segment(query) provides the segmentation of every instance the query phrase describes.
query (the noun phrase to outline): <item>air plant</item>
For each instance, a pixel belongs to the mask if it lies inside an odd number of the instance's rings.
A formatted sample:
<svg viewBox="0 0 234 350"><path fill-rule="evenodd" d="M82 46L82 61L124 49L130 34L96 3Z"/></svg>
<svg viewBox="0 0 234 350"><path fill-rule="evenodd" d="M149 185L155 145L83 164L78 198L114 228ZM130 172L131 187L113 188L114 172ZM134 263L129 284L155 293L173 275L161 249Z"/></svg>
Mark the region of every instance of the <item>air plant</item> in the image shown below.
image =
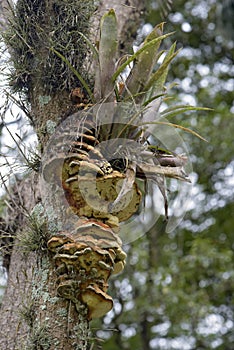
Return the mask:
<svg viewBox="0 0 234 350"><path fill-rule="evenodd" d="M48 242L48 249L53 253L58 275L58 295L71 300L79 307L80 302L87 305L89 318L101 317L112 308L112 298L107 294L108 280L111 274L120 272L124 267L126 255L121 248L122 243L118 236L119 222L124 222L137 211L142 198L136 180L139 179L145 182L152 180L157 184L164 198L166 217L168 206L166 192L165 177L190 182L189 178L183 169L188 157L156 144L153 140L161 137L152 131L155 125L163 125L173 129L178 128L202 138L196 132L171 122L166 119L183 112L194 110L201 110L201 108L184 105L169 107L160 113L160 107L166 96L165 84L170 64L178 53L175 42L168 51L159 50L161 43L174 33L163 34L164 24L158 24L147 37L139 49L132 55L118 59L117 19L114 10L111 10L102 17L100 27L100 39L97 47L92 47L96 64L96 73L94 91L90 88L88 83L71 65L63 55L52 48L51 49L74 73L89 97L89 102L77 100L80 111L68 117L59 127L49 142L42 161L42 174L45 181L61 188L71 211L80 218L71 230L64 229L52 236ZM131 71L126 79L121 78L127 67ZM62 208L63 198L59 202ZM73 271L70 275L71 266ZM89 41L83 36L84 40Z"/></svg>
<svg viewBox="0 0 234 350"><path fill-rule="evenodd" d="M120 197L131 189L136 177L147 178L147 176L158 184L166 202L165 187L159 184L165 176L185 181L190 181L183 169L186 159L184 155L176 155L173 150L163 149L158 149L150 144L148 140L153 126L158 125L164 125L191 133L204 140L201 136L194 131L177 124L169 122L167 119L180 113L195 110L205 110L205 108L183 105L169 107L159 114L159 108L165 97L166 93L165 84L170 63L180 51L176 51L176 43L166 52L159 49L163 40L174 33L163 34L163 23L156 26L147 37L137 52L130 56L120 65L116 64L117 48L117 22L114 10L110 10L101 20L100 39L95 57L98 57L94 93L95 101L100 103L84 113L84 119L88 115L95 120L96 125L95 129L96 145L101 151L105 159L109 159L113 170L117 170L125 174L124 184L114 205L119 201ZM129 65L133 65L126 80L121 79L121 75ZM108 142L108 147L97 146L98 142ZM159 58L164 55L162 63L158 63ZM93 99L87 87L87 83L83 85ZM121 144L115 140L121 138ZM112 103L110 110L107 103ZM116 159L123 160L116 163ZM158 66L155 71L156 63ZM132 150L130 145L132 142Z"/></svg>

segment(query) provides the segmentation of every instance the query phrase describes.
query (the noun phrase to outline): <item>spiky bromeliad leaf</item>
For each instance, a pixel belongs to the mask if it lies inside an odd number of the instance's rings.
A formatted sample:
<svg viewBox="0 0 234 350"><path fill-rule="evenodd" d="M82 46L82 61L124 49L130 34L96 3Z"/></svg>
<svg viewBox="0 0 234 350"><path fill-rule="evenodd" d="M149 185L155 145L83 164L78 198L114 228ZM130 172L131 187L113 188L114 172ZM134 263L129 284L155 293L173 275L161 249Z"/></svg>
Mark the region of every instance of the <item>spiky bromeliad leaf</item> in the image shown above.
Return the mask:
<svg viewBox="0 0 234 350"><path fill-rule="evenodd" d="M114 90L114 83L111 78L114 73L115 69L115 62L117 51L118 42L117 39L117 22L115 12L112 8L111 10L102 17L100 27L99 57L99 70L97 80L100 84L100 86L96 88L96 95L97 93L97 89L100 89L100 94L99 98L108 98Z"/></svg>
<svg viewBox="0 0 234 350"><path fill-rule="evenodd" d="M158 43L161 43L161 41L170 36L175 32L172 32L158 37L146 43L135 53L124 62L115 72L112 77L113 82L115 82L119 75L124 71L126 67L128 67L130 63L136 60L142 53L143 52L150 49L152 47L158 46Z"/></svg>
<svg viewBox="0 0 234 350"><path fill-rule="evenodd" d="M178 53L180 51L175 51L176 43L174 43L169 50L166 55L162 63L159 67L151 76L148 83L145 87L145 94L144 105L147 106L147 110L143 117L143 121L148 123L148 131L153 128L150 126L150 122L155 120L155 116L158 112L162 101L163 95L166 91L164 86L168 75L169 65L174 58Z"/></svg>
<svg viewBox="0 0 234 350"><path fill-rule="evenodd" d="M210 111L213 109L203 107L199 107L188 105L176 105L178 106L173 106L168 108L161 112L161 114L164 118L173 117L181 113L183 113L189 111Z"/></svg>
<svg viewBox="0 0 234 350"><path fill-rule="evenodd" d="M126 84L128 88L132 95L134 95L144 90L144 88L149 79L151 75L157 59L158 55L158 50L160 46L162 39L161 39L154 44L155 45L150 46L145 50L142 51L136 59L134 63L134 66L127 80ZM162 37L164 22L155 27L152 31L146 38L143 44L143 47L148 43L152 42L152 40Z"/></svg>
<svg viewBox="0 0 234 350"><path fill-rule="evenodd" d="M145 86L145 90L147 93L147 100L152 98L153 94L157 95L162 93L164 88L164 84L165 84L168 73L169 65L171 62L179 52L179 50L175 52L176 44L177 43L174 43L169 50L164 59L162 63L159 67L152 75L148 82L149 83Z"/></svg>
<svg viewBox="0 0 234 350"><path fill-rule="evenodd" d="M163 121L151 121L149 122L145 122L141 123L142 126L146 125L150 125L157 124L166 125L170 127L177 128L194 135L195 136L204 141L206 142L208 141L199 134L193 130L190 129L177 124Z"/></svg>

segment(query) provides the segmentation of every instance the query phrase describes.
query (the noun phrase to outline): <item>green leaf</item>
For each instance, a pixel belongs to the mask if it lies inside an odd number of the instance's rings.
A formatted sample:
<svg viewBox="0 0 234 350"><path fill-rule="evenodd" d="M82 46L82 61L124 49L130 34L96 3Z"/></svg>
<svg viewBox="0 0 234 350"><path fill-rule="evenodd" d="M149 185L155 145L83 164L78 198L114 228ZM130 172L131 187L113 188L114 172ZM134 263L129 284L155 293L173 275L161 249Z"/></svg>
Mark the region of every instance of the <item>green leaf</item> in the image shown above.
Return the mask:
<svg viewBox="0 0 234 350"><path fill-rule="evenodd" d="M132 95L144 90L145 85L148 81L151 75L158 58L158 54L157 53L161 43L162 39L155 42L155 44L142 51L138 56L135 63L130 75L129 76L126 83L129 91L130 91ZM153 40L162 36L164 22L155 27L151 33L147 36L143 44L143 47L148 43L152 42Z"/></svg>
<svg viewBox="0 0 234 350"><path fill-rule="evenodd" d="M152 121L148 122L144 122L139 125L151 125L155 124L166 125L171 127L180 129L186 132L190 133L194 135L200 139L206 142L208 142L208 141L196 132L190 129L177 124L172 123L168 122L160 121Z"/></svg>
<svg viewBox="0 0 234 350"><path fill-rule="evenodd" d="M212 109L203 107L199 107L187 105L179 105L171 107L170 107L161 112L161 115L165 118L173 117L181 113L183 113L189 111L212 111Z"/></svg>
<svg viewBox="0 0 234 350"><path fill-rule="evenodd" d="M164 84L165 84L168 72L168 68L170 63L178 53L181 50L179 50L175 52L176 43L174 43L171 47L164 59L163 63L160 66L152 76L149 81L145 88L145 91L150 91L150 96L154 93L158 94L162 93L164 88Z"/></svg>
<svg viewBox="0 0 234 350"><path fill-rule="evenodd" d="M78 79L87 92L91 101L94 102L94 97L91 90L86 82L83 78L79 73L70 63L63 55L53 48L50 48L50 50L56 54L63 62L65 62L70 69Z"/></svg>
<svg viewBox="0 0 234 350"><path fill-rule="evenodd" d="M94 54L94 58L98 60L99 58L98 52L96 48L93 44L89 39L89 38L82 33L81 32L77 32L86 42L93 53Z"/></svg>
<svg viewBox="0 0 234 350"><path fill-rule="evenodd" d="M105 98L114 91L114 83L112 79L112 75L114 74L115 68L115 62L117 51L118 42L117 37L117 21L115 12L112 8L108 13L104 14L101 20L100 31L99 54L99 65L100 82L101 98Z"/></svg>
<svg viewBox="0 0 234 350"><path fill-rule="evenodd" d="M112 81L115 82L117 78L124 70L130 63L137 59L140 54L145 51L156 45L164 39L172 35L175 32L171 32L171 33L166 34L154 39L147 43L141 48L133 55L124 62L115 72L112 77Z"/></svg>
<svg viewBox="0 0 234 350"><path fill-rule="evenodd" d="M145 107L149 104L155 100L164 96L165 96L165 93L161 93L161 94L156 95L152 97L143 103L144 108Z"/></svg>

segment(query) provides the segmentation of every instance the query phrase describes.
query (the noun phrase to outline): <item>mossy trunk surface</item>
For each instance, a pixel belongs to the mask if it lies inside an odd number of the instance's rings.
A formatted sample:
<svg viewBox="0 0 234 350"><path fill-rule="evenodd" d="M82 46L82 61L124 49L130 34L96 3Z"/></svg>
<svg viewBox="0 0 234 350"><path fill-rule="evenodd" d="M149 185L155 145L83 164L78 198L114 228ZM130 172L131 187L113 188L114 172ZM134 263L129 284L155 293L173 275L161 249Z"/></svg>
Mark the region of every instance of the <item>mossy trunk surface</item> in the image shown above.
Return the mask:
<svg viewBox="0 0 234 350"><path fill-rule="evenodd" d="M38 349L51 350L89 349L89 323L86 310L83 305L76 305L76 309L72 302L57 296L56 287L56 276L53 262L46 248L30 252L30 245L26 250L22 248L21 239L23 233L27 232L28 226L28 221L24 219L16 223L17 230L10 262L7 287L1 307L0 316L0 348L6 350L34 350ZM25 39L33 38L29 30L35 30L35 41L27 42L28 50L25 54L25 72L20 71L20 66L15 67L17 75L15 78L16 90L22 88L26 92L30 108L29 116L40 141L42 152L49 137L50 131L48 126L67 115L72 107L69 98L70 90L76 87L77 80L62 75L64 67L57 67L59 60L48 51L48 44L51 37L55 40L54 27L56 12L61 4L61 1L50 0L39 2L24 0L19 0L18 4L22 6L18 14L22 16L25 8L30 4L43 3L46 11L46 17L41 11L29 20L31 27L24 28ZM76 29L76 25L94 40L101 15L111 8L115 9L119 25L120 50L123 50L132 43L142 14L142 1L137 0L123 1L114 0L110 1L100 1L98 9L94 8L92 2L88 2L90 7L85 9L84 24L75 23L71 29L71 33ZM40 201L40 194L38 188L38 177L30 174L30 178L23 181L17 191L21 199L21 204L29 213ZM11 35L7 45L13 44L13 60L17 61L17 54L24 54L19 50L27 50L22 43L17 52L17 42L13 42L15 37ZM77 57L71 57L71 63L79 64L78 70L84 68L84 63L76 61ZM63 33L63 40L69 42L69 25ZM85 54L79 59L85 61ZM62 85L63 78L68 80ZM84 5L84 1L80 1L80 6ZM53 67L53 59L56 59L56 63ZM91 14L96 10L94 18ZM4 27L7 22L2 20ZM53 80L50 85L49 77ZM45 47L41 44L45 41ZM81 43L77 42L78 48ZM77 7L79 2L75 1ZM28 16L33 15L29 12Z"/></svg>

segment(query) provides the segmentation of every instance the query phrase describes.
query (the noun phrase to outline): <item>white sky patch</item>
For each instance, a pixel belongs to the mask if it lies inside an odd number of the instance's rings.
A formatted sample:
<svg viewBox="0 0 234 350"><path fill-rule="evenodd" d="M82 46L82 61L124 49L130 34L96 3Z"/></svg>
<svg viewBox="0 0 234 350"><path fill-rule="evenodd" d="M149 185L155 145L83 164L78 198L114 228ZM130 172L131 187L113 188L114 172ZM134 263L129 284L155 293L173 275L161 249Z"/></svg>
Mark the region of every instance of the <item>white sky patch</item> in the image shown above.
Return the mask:
<svg viewBox="0 0 234 350"><path fill-rule="evenodd" d="M197 104L196 100L194 96L189 94L179 94L179 97L183 103L194 106L198 105Z"/></svg>
<svg viewBox="0 0 234 350"><path fill-rule="evenodd" d="M4 293L7 282L7 275L6 270L5 272L3 268L1 268L0 273L0 287L3 287L1 288L0 289L0 298ZM2 261L0 261L1 263L2 265Z"/></svg>
<svg viewBox="0 0 234 350"><path fill-rule="evenodd" d="M220 333L222 334L224 331L225 329L225 333L229 330L233 328L233 322L229 320L227 321L220 315L214 313L209 315L199 324L198 329L198 333L204 336Z"/></svg>
<svg viewBox="0 0 234 350"><path fill-rule="evenodd" d="M188 22L184 22L183 24L182 22L181 28L183 32L190 33L192 31L192 27Z"/></svg>
<svg viewBox="0 0 234 350"><path fill-rule="evenodd" d="M147 24L144 24L141 30L141 36L142 34L145 38L148 34L150 34L153 29L153 26L149 23L145 23Z"/></svg>
<svg viewBox="0 0 234 350"><path fill-rule="evenodd" d="M150 341L150 345L151 349L163 350L167 350L169 349L174 350L172 349L181 350L191 350L194 348L195 342L194 338L190 337L184 337L186 336L182 337L178 337L174 339L155 338Z"/></svg>
<svg viewBox="0 0 234 350"><path fill-rule="evenodd" d="M190 48L188 47L187 49L186 47L178 53L177 58L182 57L186 57L188 59L193 60L195 56L201 56L201 51L200 49Z"/></svg>
<svg viewBox="0 0 234 350"><path fill-rule="evenodd" d="M37 144L38 144L36 135L25 116L23 116L21 111L16 105L12 105L11 110L8 110L5 115L4 120L9 130L9 132L6 127L3 128L1 138L1 148L0 169L0 173L7 185L11 177L18 173L18 174L22 173L26 170L22 155L17 147L16 143L17 141L18 145L27 158L29 157L32 150L36 150ZM4 194L5 190L1 180L0 181L0 195ZM15 121L22 115L22 116L21 120L12 124L8 124ZM0 101L1 107L4 102L3 97ZM23 144L21 139L24 139Z"/></svg>
<svg viewBox="0 0 234 350"><path fill-rule="evenodd" d="M198 64L197 63L196 68L197 70L200 75L203 76L210 74L210 67L208 65Z"/></svg>
<svg viewBox="0 0 234 350"><path fill-rule="evenodd" d="M128 327L127 327L123 324L122 323L119 327L122 333L122 335L124 338L128 338L132 337L136 335L136 328L132 326Z"/></svg>
<svg viewBox="0 0 234 350"><path fill-rule="evenodd" d="M191 13L194 17L197 17L203 19L207 19L209 11L209 5L207 1L201 1L200 3L196 5L192 8Z"/></svg>
<svg viewBox="0 0 234 350"><path fill-rule="evenodd" d="M192 79L189 77L185 77L181 82L181 84L180 85L183 90L187 92L187 93L192 92L193 88Z"/></svg>
<svg viewBox="0 0 234 350"><path fill-rule="evenodd" d="M153 333L157 333L161 335L161 336L165 336L167 333L171 325L171 323L169 322L165 322L163 323L162 323L158 325L153 326L151 329L151 330Z"/></svg>
<svg viewBox="0 0 234 350"><path fill-rule="evenodd" d="M174 23L182 23L184 19L183 15L181 14L182 13L176 12L172 14L169 14L169 16L170 20Z"/></svg>

